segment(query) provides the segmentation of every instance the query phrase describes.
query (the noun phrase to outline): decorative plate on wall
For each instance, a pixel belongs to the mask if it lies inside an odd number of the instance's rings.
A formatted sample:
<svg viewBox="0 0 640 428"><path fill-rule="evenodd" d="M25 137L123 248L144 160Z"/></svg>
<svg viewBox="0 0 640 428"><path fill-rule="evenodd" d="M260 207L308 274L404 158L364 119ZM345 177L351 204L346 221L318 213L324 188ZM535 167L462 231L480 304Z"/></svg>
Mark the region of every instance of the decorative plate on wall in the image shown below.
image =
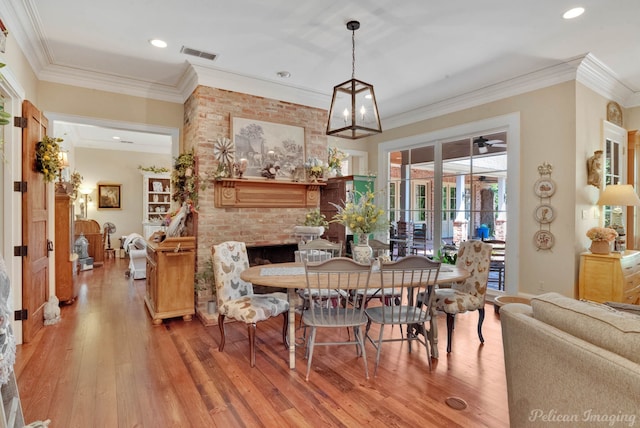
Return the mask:
<svg viewBox="0 0 640 428"><path fill-rule="evenodd" d="M554 209L550 205L544 204L537 207L535 211L535 217L538 222L544 224L550 223L554 220L555 216Z"/></svg>
<svg viewBox="0 0 640 428"><path fill-rule="evenodd" d="M552 196L555 192L556 188L556 184L552 179L548 178L542 178L537 180L534 186L534 190L536 195L542 198L547 198Z"/></svg>
<svg viewBox="0 0 640 428"><path fill-rule="evenodd" d="M607 121L611 122L621 127L622 125L622 112L621 108L619 104L613 101L612 101L607 104Z"/></svg>
<svg viewBox="0 0 640 428"><path fill-rule="evenodd" d="M541 250L547 250L553 247L555 239L553 234L547 230L540 230L534 234L534 242L537 248Z"/></svg>

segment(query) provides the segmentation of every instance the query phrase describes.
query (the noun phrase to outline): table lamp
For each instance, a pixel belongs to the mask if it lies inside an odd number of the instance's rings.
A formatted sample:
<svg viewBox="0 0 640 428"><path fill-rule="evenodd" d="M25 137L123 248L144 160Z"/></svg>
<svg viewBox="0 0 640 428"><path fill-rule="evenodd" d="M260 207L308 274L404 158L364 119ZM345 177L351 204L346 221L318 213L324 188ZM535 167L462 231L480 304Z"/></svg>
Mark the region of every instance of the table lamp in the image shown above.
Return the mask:
<svg viewBox="0 0 640 428"><path fill-rule="evenodd" d="M613 185L607 185L597 201L598 206L612 206L610 227L617 231L619 236L616 238L615 247L615 251L623 251L626 249L625 240L625 229L623 221L622 206L640 206L640 199L636 193L632 185L626 184L617 184Z"/></svg>

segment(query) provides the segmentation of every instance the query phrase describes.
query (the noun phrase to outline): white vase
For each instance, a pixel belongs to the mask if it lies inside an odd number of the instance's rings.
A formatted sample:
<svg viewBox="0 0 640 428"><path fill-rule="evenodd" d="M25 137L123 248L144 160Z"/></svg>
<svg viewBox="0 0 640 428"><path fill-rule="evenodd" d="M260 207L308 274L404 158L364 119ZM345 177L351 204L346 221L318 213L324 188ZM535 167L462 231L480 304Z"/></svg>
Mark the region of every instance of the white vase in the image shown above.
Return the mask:
<svg viewBox="0 0 640 428"><path fill-rule="evenodd" d="M364 264L370 264L371 262L373 252L372 248L368 244L368 234L358 234L358 243L353 246L352 250L353 256L353 260L359 263Z"/></svg>

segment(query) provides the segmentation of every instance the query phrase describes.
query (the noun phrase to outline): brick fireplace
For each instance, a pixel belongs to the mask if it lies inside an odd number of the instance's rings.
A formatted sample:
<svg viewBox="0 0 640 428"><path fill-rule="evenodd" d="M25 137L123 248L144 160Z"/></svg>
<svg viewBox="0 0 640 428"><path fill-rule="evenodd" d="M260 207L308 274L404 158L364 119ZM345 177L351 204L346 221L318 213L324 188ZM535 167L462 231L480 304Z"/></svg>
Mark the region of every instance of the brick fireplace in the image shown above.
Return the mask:
<svg viewBox="0 0 640 428"><path fill-rule="evenodd" d="M194 150L198 162L197 166L200 173L210 170L214 166L213 143L219 136L233 139L231 126L233 116L305 127L305 155L325 159L327 151L327 137L325 133L327 111L246 94L202 86L198 86L185 103L183 151ZM212 245L231 240L242 241L261 258L276 262L293 257L292 251L297 244L292 229L303 220L310 207L216 208L215 203L215 185L207 182L207 189L198 191L197 240L197 268L202 267L211 253ZM212 294L200 292L197 299L198 312L202 311ZM204 319L199 312L200 319L209 324L216 320Z"/></svg>

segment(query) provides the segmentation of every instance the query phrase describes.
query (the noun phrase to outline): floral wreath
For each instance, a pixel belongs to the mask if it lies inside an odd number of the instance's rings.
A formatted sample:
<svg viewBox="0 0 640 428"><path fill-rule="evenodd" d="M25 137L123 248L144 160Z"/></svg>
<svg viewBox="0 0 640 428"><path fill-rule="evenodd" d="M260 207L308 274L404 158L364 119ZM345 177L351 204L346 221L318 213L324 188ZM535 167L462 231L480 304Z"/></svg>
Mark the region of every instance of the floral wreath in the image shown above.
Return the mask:
<svg viewBox="0 0 640 428"><path fill-rule="evenodd" d="M36 171L43 174L45 182L54 182L60 173L61 161L59 156L61 151L59 143L64 140L61 138L52 138L45 135L40 142L37 143L36 148Z"/></svg>

